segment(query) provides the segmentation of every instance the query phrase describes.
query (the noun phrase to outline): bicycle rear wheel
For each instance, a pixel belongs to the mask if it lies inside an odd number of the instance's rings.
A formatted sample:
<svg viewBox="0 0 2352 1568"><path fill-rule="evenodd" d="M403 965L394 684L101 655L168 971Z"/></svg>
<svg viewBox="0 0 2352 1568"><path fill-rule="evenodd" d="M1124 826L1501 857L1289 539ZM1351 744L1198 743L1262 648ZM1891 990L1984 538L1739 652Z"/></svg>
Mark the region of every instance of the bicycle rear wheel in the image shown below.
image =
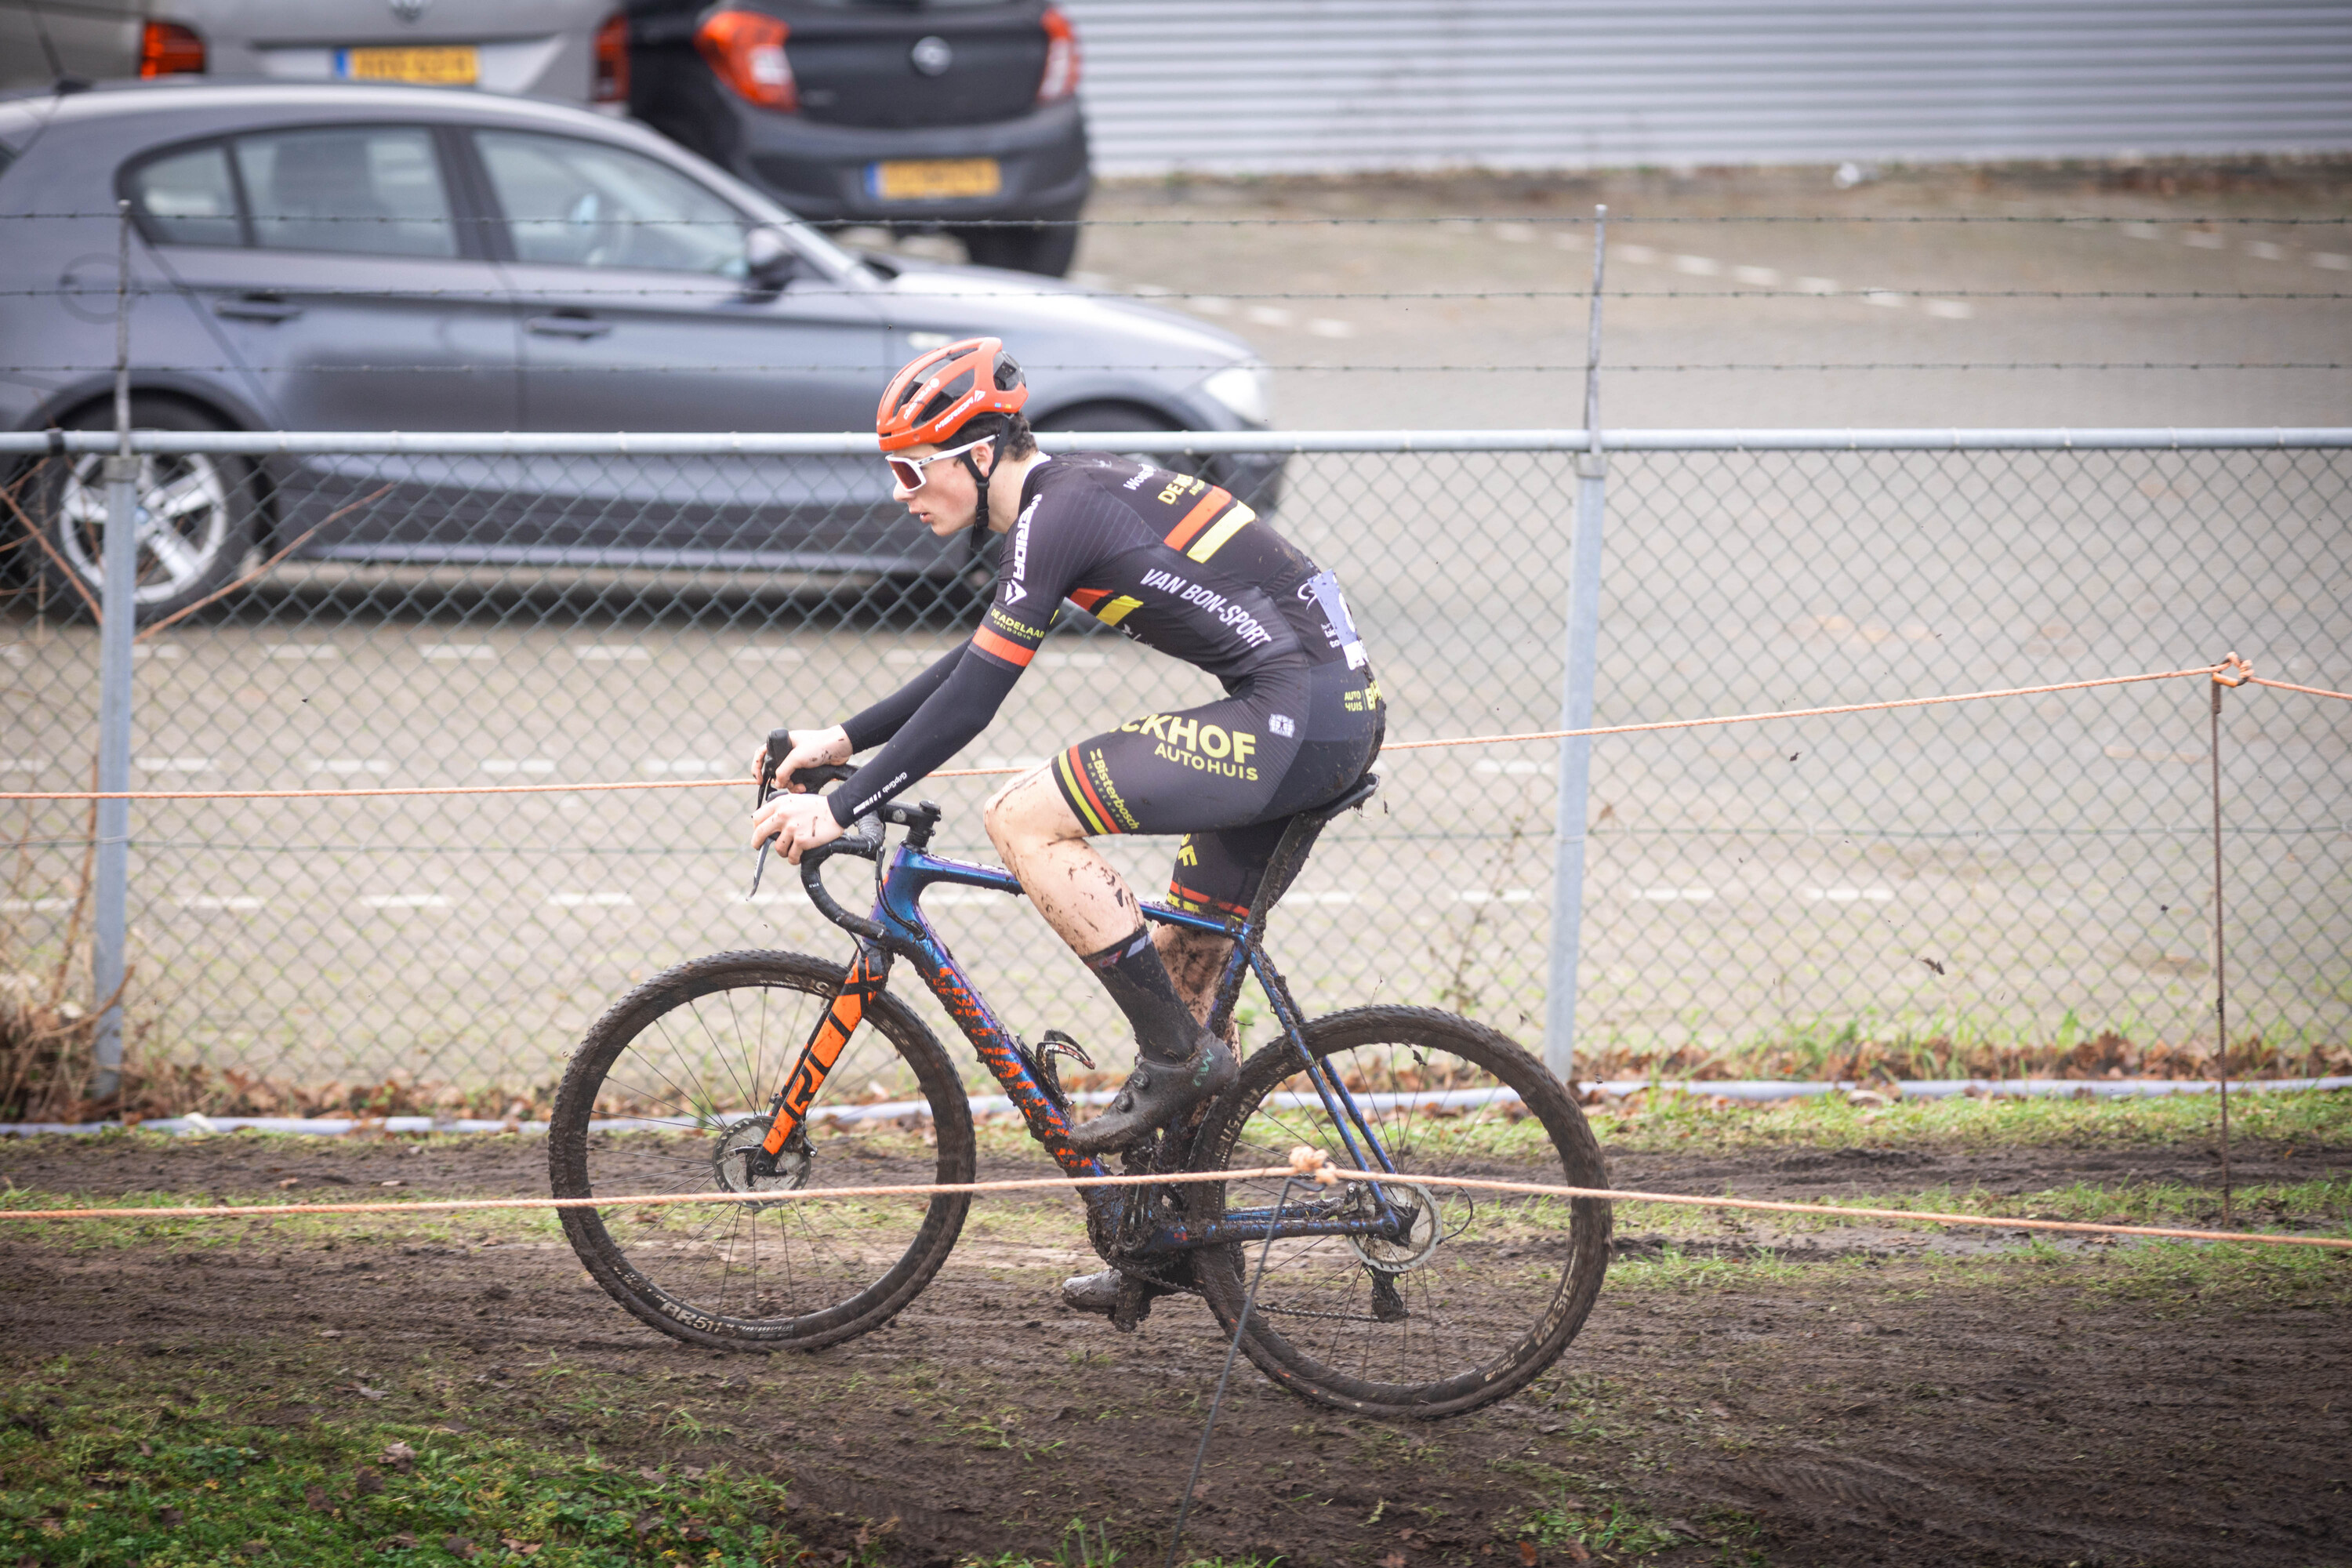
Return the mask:
<svg viewBox="0 0 2352 1568"><path fill-rule="evenodd" d="M842 966L784 952L709 956L665 972L629 993L593 1026L575 1053L558 1094L549 1142L552 1187L557 1197L969 1183L974 1169L973 1137L966 1093L932 1034L887 994L873 996L774 1177L750 1178L745 1157L766 1132L770 1100L844 983ZM572 1246L595 1279L636 1318L680 1340L730 1350L815 1349L877 1328L909 1302L939 1269L956 1240L971 1200L967 1194L560 1210Z"/></svg>
<svg viewBox="0 0 2352 1568"><path fill-rule="evenodd" d="M1364 1414L1424 1419L1456 1415L1507 1396L1548 1369L1582 1326L1601 1284L1610 1248L1611 1208L1605 1202L1467 1192L1428 1178L1465 1176L1593 1187L1607 1185L1599 1147L1575 1102L1541 1064L1497 1032L1454 1015L1384 1005L1328 1016L1305 1026L1307 1049L1349 1093L1406 1183L1387 1189L1414 1215L1409 1237L1397 1242L1345 1237L1276 1239L1241 1349L1276 1383L1312 1400ZM1286 1038L1255 1053L1208 1114L1193 1147L1194 1170L1283 1166L1292 1147L1306 1143L1351 1165L1344 1138ZM1195 1277L1227 1332L1238 1322L1262 1241L1208 1247L1195 1256ZM1187 1215L1197 1222L1276 1205L1280 1177L1187 1187ZM1291 1202L1328 1202L1347 1212L1370 1212L1371 1193L1360 1183L1336 1190L1294 1186Z"/></svg>

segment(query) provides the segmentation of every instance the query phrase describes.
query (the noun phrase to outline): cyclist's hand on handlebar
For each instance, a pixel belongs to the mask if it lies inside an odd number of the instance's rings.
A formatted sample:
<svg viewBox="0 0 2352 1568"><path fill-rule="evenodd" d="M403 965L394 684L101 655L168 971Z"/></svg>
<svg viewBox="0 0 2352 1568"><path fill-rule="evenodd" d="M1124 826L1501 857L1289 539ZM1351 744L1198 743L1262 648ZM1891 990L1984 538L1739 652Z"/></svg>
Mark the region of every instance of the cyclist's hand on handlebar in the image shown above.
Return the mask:
<svg viewBox="0 0 2352 1568"><path fill-rule="evenodd" d="M759 810L754 818L754 842L757 846L774 838L776 852L797 866L803 853L841 837L845 830L835 821L831 807L824 798L812 794L788 794L776 795Z"/></svg>
<svg viewBox="0 0 2352 1568"><path fill-rule="evenodd" d="M772 777L776 783L796 794L807 790L805 784L785 784L792 774L803 768L848 762L852 753L845 730L839 726L818 730L794 730L784 732L791 747L775 764ZM752 756L752 768L755 777L763 760L774 755L774 736Z"/></svg>

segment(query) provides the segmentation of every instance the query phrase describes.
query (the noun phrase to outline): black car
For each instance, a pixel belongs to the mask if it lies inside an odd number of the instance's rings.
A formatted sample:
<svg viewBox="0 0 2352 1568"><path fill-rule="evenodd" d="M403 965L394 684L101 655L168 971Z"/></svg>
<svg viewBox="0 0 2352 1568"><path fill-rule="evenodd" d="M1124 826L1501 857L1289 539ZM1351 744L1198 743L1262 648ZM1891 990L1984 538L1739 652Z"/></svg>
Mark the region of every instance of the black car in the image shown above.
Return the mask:
<svg viewBox="0 0 2352 1568"><path fill-rule="evenodd" d="M962 241L974 263L1061 277L1068 271L1091 176L1085 124L1077 100L1078 42L1066 16L1043 0L631 0L628 107L635 117L772 195L806 221L946 231Z"/></svg>

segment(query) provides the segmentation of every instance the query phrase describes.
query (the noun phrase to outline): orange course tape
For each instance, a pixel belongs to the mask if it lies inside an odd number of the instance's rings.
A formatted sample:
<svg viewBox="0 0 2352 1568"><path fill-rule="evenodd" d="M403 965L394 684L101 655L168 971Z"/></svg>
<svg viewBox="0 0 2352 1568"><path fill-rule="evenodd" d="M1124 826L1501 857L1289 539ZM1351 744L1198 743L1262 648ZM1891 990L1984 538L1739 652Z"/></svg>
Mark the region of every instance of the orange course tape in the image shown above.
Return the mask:
<svg viewBox="0 0 2352 1568"><path fill-rule="evenodd" d="M2234 668L2227 661L2206 667L2007 689L1804 709L1606 726L1386 742L1384 752L1618 735L1933 706L2196 677L2217 677ZM744 787L749 776L738 778L488 785L431 785L289 790L0 792L0 800L47 801L354 798ZM1020 773L1022 768L1007 766L941 770L926 776L936 778L993 776Z"/></svg>
<svg viewBox="0 0 2352 1568"><path fill-rule="evenodd" d="M798 1201L820 1198L904 1197L1144 1184L1172 1184L1307 1175L1326 1185L1335 1181L1376 1181L1511 1194L1794 1214L1837 1219L1872 1218L1942 1225L2352 1250L2352 1237L2305 1237L2048 1220L1783 1202L1400 1173L1392 1177L1338 1168L1324 1156L1301 1149L1287 1166L1182 1173L1025 1179L975 1183L821 1188L755 1193L646 1194L607 1197L448 1200L401 1202L192 1206L163 1208L0 1209L0 1220L203 1219L267 1219L305 1214L411 1214L485 1210L592 1208Z"/></svg>

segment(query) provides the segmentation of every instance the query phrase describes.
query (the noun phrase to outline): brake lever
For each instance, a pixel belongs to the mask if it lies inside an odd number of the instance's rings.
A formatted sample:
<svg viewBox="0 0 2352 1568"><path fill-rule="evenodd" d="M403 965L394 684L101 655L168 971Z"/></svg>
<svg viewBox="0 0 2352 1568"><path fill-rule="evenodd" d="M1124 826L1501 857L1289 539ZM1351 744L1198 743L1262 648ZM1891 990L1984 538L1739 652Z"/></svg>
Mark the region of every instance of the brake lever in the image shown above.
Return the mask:
<svg viewBox="0 0 2352 1568"><path fill-rule="evenodd" d="M773 736L763 745L755 791L755 816L775 794L772 783L773 772L779 759L773 755ZM771 843L764 842L755 845L755 871L748 899L755 899L761 888L766 864L771 857Z"/></svg>

